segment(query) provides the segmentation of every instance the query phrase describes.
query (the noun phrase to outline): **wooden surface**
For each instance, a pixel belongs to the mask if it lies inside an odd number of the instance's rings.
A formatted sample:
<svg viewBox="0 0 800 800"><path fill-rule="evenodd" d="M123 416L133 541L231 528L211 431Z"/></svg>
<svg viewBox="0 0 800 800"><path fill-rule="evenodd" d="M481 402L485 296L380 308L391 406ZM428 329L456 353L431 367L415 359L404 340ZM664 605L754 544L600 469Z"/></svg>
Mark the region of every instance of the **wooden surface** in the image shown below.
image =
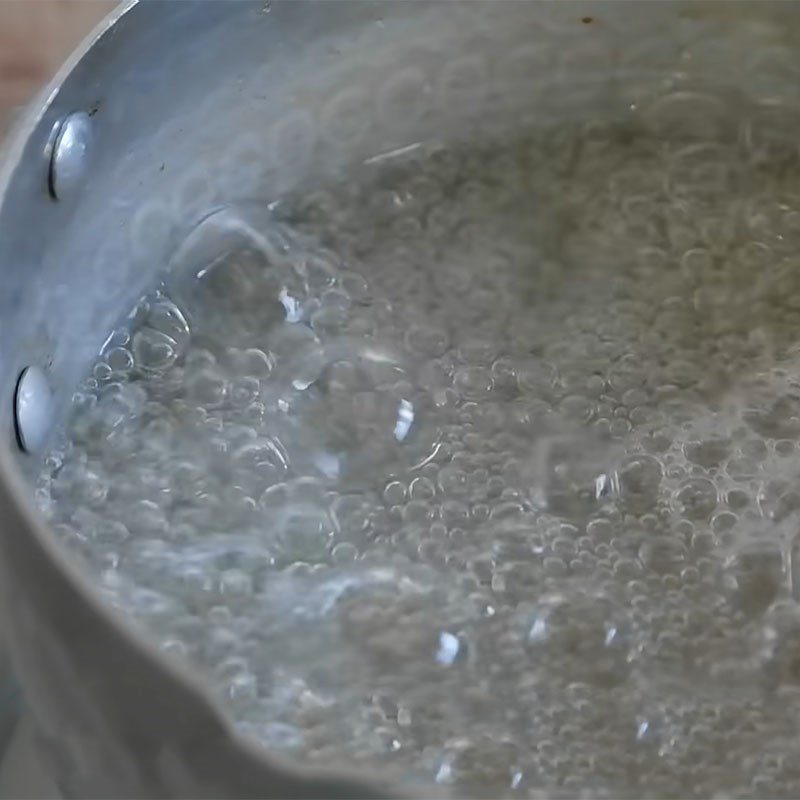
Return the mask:
<svg viewBox="0 0 800 800"><path fill-rule="evenodd" d="M0 0L0 135L5 130L15 109L27 102L39 88L54 74L70 52L115 4L115 0Z"/></svg>

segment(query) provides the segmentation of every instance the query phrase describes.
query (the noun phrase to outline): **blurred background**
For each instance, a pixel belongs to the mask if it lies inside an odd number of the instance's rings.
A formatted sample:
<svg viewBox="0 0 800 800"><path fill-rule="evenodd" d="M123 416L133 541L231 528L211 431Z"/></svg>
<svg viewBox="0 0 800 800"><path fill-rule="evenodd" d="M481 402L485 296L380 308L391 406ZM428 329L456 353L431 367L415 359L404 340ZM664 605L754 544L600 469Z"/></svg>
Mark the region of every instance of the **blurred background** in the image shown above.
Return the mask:
<svg viewBox="0 0 800 800"><path fill-rule="evenodd" d="M17 110L27 102L53 75L72 50L115 4L117 0L0 0L0 137L5 133Z"/></svg>

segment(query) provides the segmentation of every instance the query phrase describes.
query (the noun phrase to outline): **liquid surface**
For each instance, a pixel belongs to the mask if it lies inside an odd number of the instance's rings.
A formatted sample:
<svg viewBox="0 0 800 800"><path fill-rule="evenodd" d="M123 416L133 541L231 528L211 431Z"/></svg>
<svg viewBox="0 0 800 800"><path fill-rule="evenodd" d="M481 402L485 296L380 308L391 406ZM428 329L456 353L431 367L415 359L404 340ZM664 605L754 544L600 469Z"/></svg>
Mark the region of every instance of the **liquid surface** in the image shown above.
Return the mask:
<svg viewBox="0 0 800 800"><path fill-rule="evenodd" d="M166 285L141 302L110 340L77 395L63 441L47 458L37 496L61 538L89 564L109 601L145 625L163 649L198 664L243 731L302 763L387 769L406 781L438 784L458 796L787 796L800 794L800 450L800 192L796 130L791 113L700 93L676 92L626 120L534 129L486 146L421 147L397 162L368 165L346 182L286 200L270 212L255 205L224 209L203 222L176 255Z"/></svg>

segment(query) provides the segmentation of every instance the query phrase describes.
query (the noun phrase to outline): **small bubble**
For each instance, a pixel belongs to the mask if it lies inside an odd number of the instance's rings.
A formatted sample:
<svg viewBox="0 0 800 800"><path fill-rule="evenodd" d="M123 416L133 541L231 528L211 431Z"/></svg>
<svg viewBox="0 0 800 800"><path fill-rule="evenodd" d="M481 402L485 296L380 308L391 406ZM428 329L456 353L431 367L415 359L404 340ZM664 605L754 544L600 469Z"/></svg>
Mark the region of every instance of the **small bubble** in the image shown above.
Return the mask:
<svg viewBox="0 0 800 800"><path fill-rule="evenodd" d="M434 358L440 356L446 352L448 348L448 338L447 334L444 330L430 326L412 326L406 334L405 339L406 346L411 350L421 354Z"/></svg>
<svg viewBox="0 0 800 800"><path fill-rule="evenodd" d="M259 397L260 387L260 381L254 377L244 377L234 380L230 386L230 401L235 406L244 407L249 405Z"/></svg>
<svg viewBox="0 0 800 800"><path fill-rule="evenodd" d="M486 368L480 367L465 367L460 369L455 373L454 380L454 388L467 399L475 400L484 398L488 396L492 390L493 384L491 373Z"/></svg>
<svg viewBox="0 0 800 800"><path fill-rule="evenodd" d="M165 334L153 329L145 328L134 334L132 346L132 350L136 367L146 373L156 374L165 371L174 364L178 357L178 353L175 347L175 342Z"/></svg>
<svg viewBox="0 0 800 800"><path fill-rule="evenodd" d="M358 556L358 548L353 544L349 542L341 542L333 547L331 553L331 557L334 564L348 564L354 562Z"/></svg>
<svg viewBox="0 0 800 800"><path fill-rule="evenodd" d="M111 349L105 354L106 362L115 375L123 376L128 374L134 366L134 357L130 351L125 347L119 346Z"/></svg>
<svg viewBox="0 0 800 800"><path fill-rule="evenodd" d="M680 514L694 520L707 519L716 507L718 500L718 494L716 486L709 480L705 478L694 478L686 481L679 487L674 496L674 501L676 509Z"/></svg>
<svg viewBox="0 0 800 800"><path fill-rule="evenodd" d="M641 511L648 510L657 498L662 477L662 465L655 457L648 455L638 455L627 458L617 471L616 480L618 484L621 498L633 508Z"/></svg>
<svg viewBox="0 0 800 800"><path fill-rule="evenodd" d="M250 576L242 570L238 569L230 569L221 573L219 580L220 591L223 596L234 597L232 598L245 596L251 593L253 588Z"/></svg>
<svg viewBox="0 0 800 800"><path fill-rule="evenodd" d="M203 407L211 409L219 407L224 404L228 393L229 387L227 382L221 374L210 367L199 371L188 379L186 388L187 396Z"/></svg>
<svg viewBox="0 0 800 800"><path fill-rule="evenodd" d="M685 545L677 537L663 536L651 536L646 538L639 549L639 557L643 565L647 568L660 573L675 573L680 571L684 564L687 556Z"/></svg>
<svg viewBox="0 0 800 800"><path fill-rule="evenodd" d="M427 478L416 478L409 484L409 494L412 500L425 501L432 499L436 493L436 488L433 482Z"/></svg>
<svg viewBox="0 0 800 800"><path fill-rule="evenodd" d="M407 495L407 490L404 484L398 481L393 481L386 485L383 494L384 500L388 506L398 506L405 502Z"/></svg>

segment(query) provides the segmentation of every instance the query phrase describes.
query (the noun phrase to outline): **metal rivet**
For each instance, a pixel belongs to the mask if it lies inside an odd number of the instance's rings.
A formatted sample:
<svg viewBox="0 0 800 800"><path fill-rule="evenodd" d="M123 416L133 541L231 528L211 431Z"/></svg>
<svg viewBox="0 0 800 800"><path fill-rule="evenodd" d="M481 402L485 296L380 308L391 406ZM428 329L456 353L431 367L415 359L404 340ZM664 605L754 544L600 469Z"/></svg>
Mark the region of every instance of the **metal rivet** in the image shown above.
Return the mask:
<svg viewBox="0 0 800 800"><path fill-rule="evenodd" d="M66 117L58 127L50 154L49 175L49 188L51 196L57 200L69 199L82 184L87 169L92 135L92 127L89 115L84 112L75 112Z"/></svg>
<svg viewBox="0 0 800 800"><path fill-rule="evenodd" d="M21 448L27 453L36 453L42 449L46 441L52 416L52 396L47 379L43 371L35 366L29 366L21 373L17 386L15 400L15 422L18 441Z"/></svg>

